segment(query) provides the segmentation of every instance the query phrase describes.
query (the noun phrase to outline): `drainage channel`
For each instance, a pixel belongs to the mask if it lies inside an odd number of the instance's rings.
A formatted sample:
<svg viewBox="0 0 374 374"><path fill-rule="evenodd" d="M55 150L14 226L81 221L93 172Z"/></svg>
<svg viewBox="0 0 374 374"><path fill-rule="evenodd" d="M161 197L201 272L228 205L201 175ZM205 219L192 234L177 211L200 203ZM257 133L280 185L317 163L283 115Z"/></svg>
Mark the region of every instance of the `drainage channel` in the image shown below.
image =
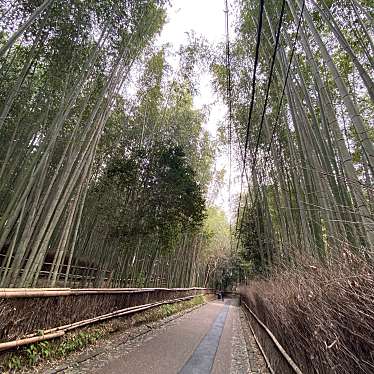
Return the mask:
<svg viewBox="0 0 374 374"><path fill-rule="evenodd" d="M212 368L215 357L223 330L228 313L229 309L229 305L225 305L222 311L218 315L213 323L212 327L202 340L189 359L180 371L179 374L205 374L210 373Z"/></svg>

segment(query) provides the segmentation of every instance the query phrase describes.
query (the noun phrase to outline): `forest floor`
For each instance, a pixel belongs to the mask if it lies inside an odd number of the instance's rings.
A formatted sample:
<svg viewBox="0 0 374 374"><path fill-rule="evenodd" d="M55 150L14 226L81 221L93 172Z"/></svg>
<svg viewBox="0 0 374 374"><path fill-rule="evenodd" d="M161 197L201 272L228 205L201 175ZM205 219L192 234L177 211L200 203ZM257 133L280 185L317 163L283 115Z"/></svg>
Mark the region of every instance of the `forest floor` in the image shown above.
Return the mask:
<svg viewBox="0 0 374 374"><path fill-rule="evenodd" d="M73 355L58 364L41 367L33 372L49 374L61 372L66 373L135 373L139 374L152 372L153 374L184 373L212 373L216 374L225 373L268 373L265 363L253 341L244 336L248 331L245 325L246 321L237 301L228 299L223 303L217 300L209 302L201 307L196 307L161 320L135 327L125 332L120 332L98 342L95 346Z"/></svg>

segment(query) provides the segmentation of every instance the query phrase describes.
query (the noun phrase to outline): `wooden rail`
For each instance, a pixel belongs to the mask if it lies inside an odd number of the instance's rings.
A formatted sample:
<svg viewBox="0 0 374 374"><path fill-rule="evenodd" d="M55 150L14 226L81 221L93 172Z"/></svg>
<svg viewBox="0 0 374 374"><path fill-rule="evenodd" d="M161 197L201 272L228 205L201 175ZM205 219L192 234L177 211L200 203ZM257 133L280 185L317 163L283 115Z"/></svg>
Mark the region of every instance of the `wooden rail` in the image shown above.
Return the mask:
<svg viewBox="0 0 374 374"><path fill-rule="evenodd" d="M303 374L302 372L292 358L288 355L286 351L279 342L274 335L269 329L258 317L245 302L241 299L241 303L261 327L266 333L269 337L275 346L279 353L280 353L294 373L299 374ZM262 354L268 366L271 373L276 373L270 365L270 361L266 355L264 350L255 334L250 322L249 323L250 328Z"/></svg>
<svg viewBox="0 0 374 374"><path fill-rule="evenodd" d="M47 297L66 296L81 295L104 294L127 294L142 293L160 291L172 292L195 291L200 291L204 290L209 291L214 291L204 288L195 287L191 288L82 288L78 289L66 288L0 288L0 298L16 298L39 297Z"/></svg>

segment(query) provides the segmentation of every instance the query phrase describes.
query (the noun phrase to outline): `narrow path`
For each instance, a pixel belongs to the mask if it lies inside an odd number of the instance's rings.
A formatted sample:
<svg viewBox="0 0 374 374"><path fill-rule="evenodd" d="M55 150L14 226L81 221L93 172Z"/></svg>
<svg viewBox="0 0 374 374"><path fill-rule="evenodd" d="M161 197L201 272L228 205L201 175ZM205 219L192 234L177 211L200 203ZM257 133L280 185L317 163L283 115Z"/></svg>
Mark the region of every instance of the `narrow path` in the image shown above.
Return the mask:
<svg viewBox="0 0 374 374"><path fill-rule="evenodd" d="M106 349L102 353L91 359L66 369L63 373L70 373L147 374L220 374L263 373L255 368L257 363L249 362L247 349L241 324L240 311L237 299L227 299L224 304L221 300L213 301L193 311L167 323L161 328L155 329L136 338L118 345L116 349ZM255 361L250 351L251 361Z"/></svg>

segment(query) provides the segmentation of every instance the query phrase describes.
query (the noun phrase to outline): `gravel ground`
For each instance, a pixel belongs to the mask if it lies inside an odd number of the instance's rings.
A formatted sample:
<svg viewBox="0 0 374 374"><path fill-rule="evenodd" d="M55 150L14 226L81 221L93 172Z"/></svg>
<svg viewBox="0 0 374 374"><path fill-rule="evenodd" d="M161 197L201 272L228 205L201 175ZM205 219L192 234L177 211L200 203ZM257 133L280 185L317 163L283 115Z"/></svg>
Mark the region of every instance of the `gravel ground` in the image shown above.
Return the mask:
<svg viewBox="0 0 374 374"><path fill-rule="evenodd" d="M246 343L246 349L248 354L250 366L248 373L255 374L269 374L270 372L268 368L264 358L256 342L249 326L248 321L242 309L240 309L240 317L241 329L243 336L244 334L244 339Z"/></svg>
<svg viewBox="0 0 374 374"><path fill-rule="evenodd" d="M244 374L251 373L250 368L249 356L248 353L240 317L240 307L236 307L233 319L233 327L232 350L232 357L230 374Z"/></svg>

